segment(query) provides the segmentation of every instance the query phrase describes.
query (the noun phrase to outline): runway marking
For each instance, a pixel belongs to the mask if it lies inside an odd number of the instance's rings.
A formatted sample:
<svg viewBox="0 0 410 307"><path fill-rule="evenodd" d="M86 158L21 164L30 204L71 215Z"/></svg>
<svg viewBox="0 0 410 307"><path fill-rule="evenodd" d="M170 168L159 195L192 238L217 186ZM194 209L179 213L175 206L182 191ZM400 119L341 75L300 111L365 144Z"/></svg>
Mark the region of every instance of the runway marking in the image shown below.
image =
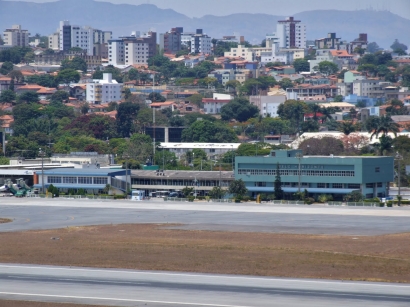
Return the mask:
<svg viewBox="0 0 410 307"><path fill-rule="evenodd" d="M83 279L77 278L79 279L69 278L56 278L52 280L64 281L68 281L85 282L105 283L122 284L127 284L142 285L146 285L150 283L133 282L121 281L107 281L109 280L103 281L88 279ZM16 276L10 275L6 277L10 277L8 278L22 279L31 280L36 279L35 277L23 276Z"/></svg>
<svg viewBox="0 0 410 307"><path fill-rule="evenodd" d="M0 265L0 267L9 268L18 268L22 269L27 268L31 269L52 270L80 271L91 272L106 272L126 274L139 274L158 275L175 276L196 277L219 278L236 279L240 278L250 280L282 281L293 282L313 283L322 284L340 284L347 285L345 284L354 285L368 285L382 287L410 288L410 285L383 284L367 282L367 283L358 282L336 281L338 280L326 281L315 280L293 279L286 279L274 278L258 277L236 276L211 275L207 275L180 273L149 272L144 271L134 272L126 270L122 271L106 269L107 270L95 269L69 268L55 267L28 266L4 265Z"/></svg>
<svg viewBox="0 0 410 307"><path fill-rule="evenodd" d="M58 295L40 294L22 293L4 292L0 292L0 294L9 295L31 296L38 297L48 297L61 298L70 299L68 298L77 299L88 299L92 300L113 301L134 302L147 303L154 303L174 305L198 306L222 307L248 307L250 306L236 305L231 305L213 304L205 303L183 302L164 301L142 300L131 299L111 298L92 297L76 296L68 296Z"/></svg>

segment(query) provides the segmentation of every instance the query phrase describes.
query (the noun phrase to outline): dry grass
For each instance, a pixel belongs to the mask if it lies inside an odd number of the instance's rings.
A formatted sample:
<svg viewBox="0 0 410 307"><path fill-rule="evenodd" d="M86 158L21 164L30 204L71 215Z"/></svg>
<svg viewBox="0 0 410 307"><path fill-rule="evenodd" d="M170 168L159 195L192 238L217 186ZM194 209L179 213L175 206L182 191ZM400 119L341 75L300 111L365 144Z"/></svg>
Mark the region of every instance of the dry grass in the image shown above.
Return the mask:
<svg viewBox="0 0 410 307"><path fill-rule="evenodd" d="M7 218L0 218L0 224L4 223L8 223L13 221L12 220Z"/></svg>
<svg viewBox="0 0 410 307"><path fill-rule="evenodd" d="M200 231L171 230L162 228L162 225L140 224L138 225L113 225L86 227L73 227L56 230L35 231L11 233L0 233L0 245L9 247L0 249L0 262L40 264L152 270L183 271L213 273L318 278L402 282L410 282L410 233L368 237L305 235Z"/></svg>
<svg viewBox="0 0 410 307"><path fill-rule="evenodd" d="M0 306L5 307L100 307L102 306L90 305L77 304L61 303L48 303L44 302L24 301L3 300L0 301Z"/></svg>

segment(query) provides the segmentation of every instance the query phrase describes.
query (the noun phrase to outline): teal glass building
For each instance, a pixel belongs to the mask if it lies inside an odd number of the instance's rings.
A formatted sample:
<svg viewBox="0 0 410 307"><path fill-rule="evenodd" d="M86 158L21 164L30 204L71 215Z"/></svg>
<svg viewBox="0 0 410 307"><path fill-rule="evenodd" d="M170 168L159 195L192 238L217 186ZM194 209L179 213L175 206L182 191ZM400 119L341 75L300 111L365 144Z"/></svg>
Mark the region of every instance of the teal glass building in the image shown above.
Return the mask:
<svg viewBox="0 0 410 307"><path fill-rule="evenodd" d="M260 193L273 193L276 173L278 162L282 185L286 198L290 199L295 192L307 190L312 198L321 194L331 194L335 200L341 200L344 195L358 190L367 198L388 196L389 183L394 180L394 157L364 156L303 156L301 150L272 150L268 156L239 156L235 158L235 179L242 179L245 183L250 195L255 196Z"/></svg>

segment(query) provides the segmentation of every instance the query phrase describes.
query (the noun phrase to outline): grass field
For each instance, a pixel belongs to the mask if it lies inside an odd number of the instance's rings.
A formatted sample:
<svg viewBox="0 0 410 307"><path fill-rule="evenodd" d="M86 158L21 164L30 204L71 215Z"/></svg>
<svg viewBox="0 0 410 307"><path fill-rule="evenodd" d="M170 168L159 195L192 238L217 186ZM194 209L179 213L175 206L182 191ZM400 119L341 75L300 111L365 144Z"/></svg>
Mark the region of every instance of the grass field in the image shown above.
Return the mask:
<svg viewBox="0 0 410 307"><path fill-rule="evenodd" d="M137 225L114 225L83 227L72 227L63 229L5 233L0 233L0 246L8 246L0 250L0 262L112 268L122 268L146 270L183 271L193 272L312 278L401 282L410 282L410 233L379 236L338 236L253 233L172 230L163 225L139 224Z"/></svg>

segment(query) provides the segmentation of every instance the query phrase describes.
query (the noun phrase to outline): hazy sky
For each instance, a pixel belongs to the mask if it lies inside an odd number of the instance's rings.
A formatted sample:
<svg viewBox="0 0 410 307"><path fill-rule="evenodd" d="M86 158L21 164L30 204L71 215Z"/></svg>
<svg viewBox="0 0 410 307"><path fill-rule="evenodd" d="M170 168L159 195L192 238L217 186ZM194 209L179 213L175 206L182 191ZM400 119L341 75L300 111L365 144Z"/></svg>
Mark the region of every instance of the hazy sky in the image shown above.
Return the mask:
<svg viewBox="0 0 410 307"><path fill-rule="evenodd" d="M147 3L154 4L161 8L171 8L190 17L201 17L208 14L221 16L236 13L265 13L275 15L291 15L303 11L321 9L356 10L363 9L388 10L405 18L410 19L410 0L344 0L340 1L320 0L202 0L107 0L99 0L114 3L140 4ZM51 2L56 0L25 0L29 2ZM11 1L20 1L18 0L8 0Z"/></svg>

